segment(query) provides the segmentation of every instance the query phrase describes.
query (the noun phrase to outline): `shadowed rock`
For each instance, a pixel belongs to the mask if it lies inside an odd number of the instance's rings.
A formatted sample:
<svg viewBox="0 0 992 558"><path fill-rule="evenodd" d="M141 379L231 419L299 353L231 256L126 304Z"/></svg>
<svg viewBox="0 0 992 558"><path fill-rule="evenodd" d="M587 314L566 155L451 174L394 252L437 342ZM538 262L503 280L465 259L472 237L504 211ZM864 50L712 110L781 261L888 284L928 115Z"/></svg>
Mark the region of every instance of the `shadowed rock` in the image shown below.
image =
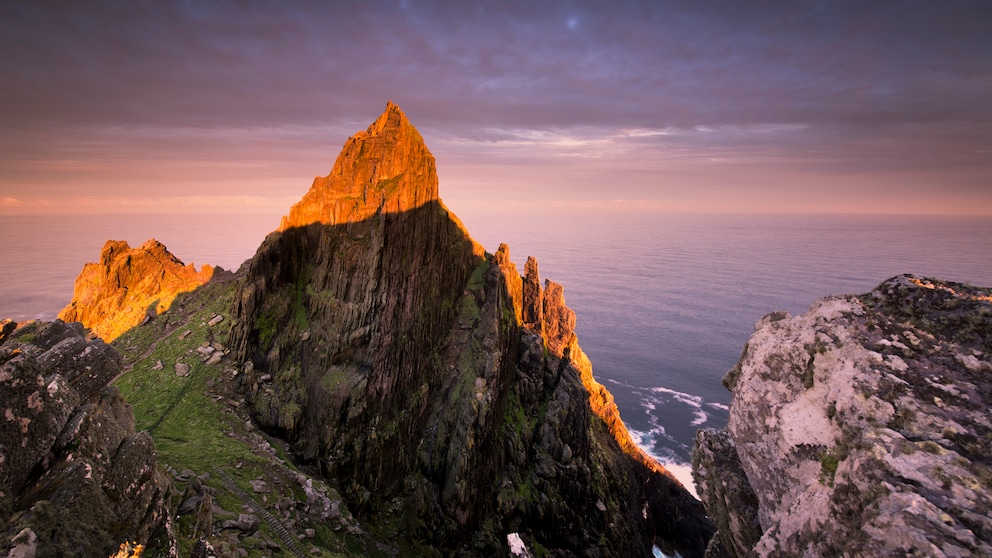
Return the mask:
<svg viewBox="0 0 992 558"><path fill-rule="evenodd" d="M154 444L146 432L136 433L134 416L116 388L106 386L120 371L120 357L115 350L98 339L86 341L80 324L29 322L9 331L0 341L0 479L0 556L18 544L18 534L31 531L38 556L108 556L125 540L144 543L166 515L165 493L169 484L157 471Z"/></svg>
<svg viewBox="0 0 992 558"><path fill-rule="evenodd" d="M291 441L294 453L340 484L351 508L373 524L388 519L402 550L413 554L462 552L468 555L506 555L508 533L558 553L598 552L606 556L649 555L652 543L687 556L701 555L712 530L699 503L631 442L608 391L592 378L592 370L574 335L575 315L565 304L562 286L550 281L541 290L534 260L522 279L503 245L494 256L485 253L438 198L433 158L400 109L391 103L371 127L348 140L329 177L319 179L250 261L232 320L231 354L245 364L242 378L246 398L259 424Z"/></svg>

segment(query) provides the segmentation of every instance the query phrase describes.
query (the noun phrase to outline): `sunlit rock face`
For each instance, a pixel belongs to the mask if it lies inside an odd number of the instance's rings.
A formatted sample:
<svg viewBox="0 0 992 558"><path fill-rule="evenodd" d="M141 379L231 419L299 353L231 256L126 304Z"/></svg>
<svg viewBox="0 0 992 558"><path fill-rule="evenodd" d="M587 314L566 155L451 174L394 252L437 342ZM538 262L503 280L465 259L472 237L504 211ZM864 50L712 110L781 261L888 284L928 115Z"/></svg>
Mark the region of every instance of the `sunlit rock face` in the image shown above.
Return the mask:
<svg viewBox="0 0 992 558"><path fill-rule="evenodd" d="M208 282L214 274L214 268L204 264L199 272L192 264L186 265L167 250L163 244L153 239L133 249L124 241L107 241L102 250L99 262L86 264L76 280L72 301L59 313L59 318L67 322L79 321L107 342L111 342L124 332L138 324L149 315L153 316L166 311L178 294L190 291Z"/></svg>
<svg viewBox="0 0 992 558"><path fill-rule="evenodd" d="M364 131L358 132L347 141L328 176L316 178L303 199L292 207L288 216L282 218L280 230L317 223L333 225L364 220L382 212L398 213L415 209L438 199L438 184L434 158L425 145L419 133L411 124L398 106L390 102L383 114Z"/></svg>
<svg viewBox="0 0 992 558"><path fill-rule="evenodd" d="M805 314L793 317L781 311L767 315L757 324L738 365L724 380L734 393L728 424L724 432L700 431L693 461L698 491L720 530L711 554L775 556L900 555L953 556L992 556L992 422L988 413L992 400L992 290L902 275L886 281L869 294L821 299Z"/></svg>
<svg viewBox="0 0 992 558"><path fill-rule="evenodd" d="M341 486L349 506L371 525L389 525L388 535L408 555L506 556L509 533L531 548L543 548L555 555L648 556L653 544L685 556L700 556L713 530L699 502L631 442L608 391L596 381L574 333L575 313L566 306L562 286L549 280L542 287L535 260L529 261L521 278L505 246L487 255L438 198L433 158L400 109L391 103L370 128L348 140L329 177L319 180L250 261L235 307L231 338L232 354L242 362L243 389L256 420L269 431L290 440L295 456Z"/></svg>
<svg viewBox="0 0 992 558"><path fill-rule="evenodd" d="M18 323L0 322L0 500L0 555L21 556L108 556L124 541L144 543L165 518L168 481L158 472L154 444L146 432L136 433L134 416L117 389L106 385L121 372L121 359L116 350L99 339L89 340L80 323L66 324L60 321Z"/></svg>

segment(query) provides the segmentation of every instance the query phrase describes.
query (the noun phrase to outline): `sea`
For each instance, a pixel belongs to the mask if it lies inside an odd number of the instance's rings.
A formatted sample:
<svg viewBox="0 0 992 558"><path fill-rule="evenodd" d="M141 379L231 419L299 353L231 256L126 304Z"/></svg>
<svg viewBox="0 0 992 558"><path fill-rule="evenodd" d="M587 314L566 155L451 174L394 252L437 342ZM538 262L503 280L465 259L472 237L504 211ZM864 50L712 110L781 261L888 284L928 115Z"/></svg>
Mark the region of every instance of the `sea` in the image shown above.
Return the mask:
<svg viewBox="0 0 992 558"><path fill-rule="evenodd" d="M632 209L600 210L566 209L510 215L480 211L458 213L473 237L492 253L505 242L521 272L527 256L537 257L542 278L563 284L567 304L576 312L578 341L593 363L594 376L614 394L623 419L636 441L692 489L689 464L695 432L701 428L720 428L726 424L731 395L720 383L725 373L735 365L756 321L773 310L803 313L815 300L828 295L866 293L889 277L906 273L992 287L992 217L784 214L672 214ZM127 240L133 247L155 237L185 262L237 269L278 224L278 215L0 216L0 319L53 319L71 298L74 280L86 262L96 262L106 239Z"/></svg>

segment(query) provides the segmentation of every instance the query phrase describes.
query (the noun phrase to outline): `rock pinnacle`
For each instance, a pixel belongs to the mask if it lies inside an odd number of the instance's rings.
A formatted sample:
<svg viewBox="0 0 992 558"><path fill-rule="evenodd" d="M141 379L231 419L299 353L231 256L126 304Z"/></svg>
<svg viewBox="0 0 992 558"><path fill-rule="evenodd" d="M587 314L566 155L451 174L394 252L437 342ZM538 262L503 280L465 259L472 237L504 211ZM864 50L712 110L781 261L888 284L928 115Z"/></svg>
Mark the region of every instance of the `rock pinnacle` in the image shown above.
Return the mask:
<svg viewBox="0 0 992 558"><path fill-rule="evenodd" d="M364 131L360 131L347 140L329 175L315 178L310 189L282 220L279 230L319 223L334 225L363 220L382 212L398 213L411 210L438 199L438 182L434 158L427 148L421 136L398 106L390 101L381 115Z"/></svg>

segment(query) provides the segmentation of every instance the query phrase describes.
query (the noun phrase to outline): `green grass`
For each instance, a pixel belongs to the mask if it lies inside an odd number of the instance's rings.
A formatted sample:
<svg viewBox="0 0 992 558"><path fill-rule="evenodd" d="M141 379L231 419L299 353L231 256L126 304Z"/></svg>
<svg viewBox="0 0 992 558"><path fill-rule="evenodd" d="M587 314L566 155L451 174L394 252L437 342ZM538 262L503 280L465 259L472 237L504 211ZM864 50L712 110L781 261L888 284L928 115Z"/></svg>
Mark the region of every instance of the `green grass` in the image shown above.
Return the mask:
<svg viewBox="0 0 992 558"><path fill-rule="evenodd" d="M305 503L306 497L293 479L297 471L281 443L246 425L245 413L232 407L228 401L241 401L241 396L231 373L239 365L228 356L220 363L209 366L202 363L197 348L205 341L228 342L236 283L210 284L195 292L181 296L169 311L146 324L126 332L114 344L123 354L125 373L114 382L131 406L135 417L137 430L147 430L155 441L160 469L169 466L177 472L189 469L197 475L211 474L204 483L214 489L214 502L232 514L249 512L238 497L225 486L214 468L222 468L248 495L253 494L249 480L264 479L272 489L266 504L260 495L253 498L278 516L271 504L284 497ZM307 524L318 532L316 539L300 542L305 551L313 544L321 548L323 556L364 555L382 554L368 536L337 533L330 525ZM195 514L186 514L176 522L181 555L188 555L194 542ZM241 539L250 556L265 555L258 541L263 537L278 541L270 525L262 521L258 534ZM345 368L330 372L325 380L330 387L349 381L351 370ZM175 479L171 498L174 508L190 483ZM242 442L260 435L271 443L270 449L253 449L253 443ZM145 553L150 558L167 555L160 540ZM179 377L173 368L177 361L187 363L191 369L188 377ZM283 411L288 422L293 422L300 410L288 405ZM220 325L212 327L205 325L217 313L226 317ZM162 362L163 370L152 370L158 360ZM187 330L192 333L180 341L179 335Z"/></svg>
<svg viewBox="0 0 992 558"><path fill-rule="evenodd" d="M272 314L264 313L257 317L254 324L255 329L258 331L260 346L266 349L271 348L271 344L275 336L276 330L276 320Z"/></svg>
<svg viewBox="0 0 992 558"><path fill-rule="evenodd" d="M36 337L36 333L28 333L18 337L17 339L20 343L29 344L34 343Z"/></svg>
<svg viewBox="0 0 992 558"><path fill-rule="evenodd" d="M485 259L475 267L466 287L467 290L474 292L481 290L485 285L484 274L488 269L490 264L489 261Z"/></svg>
<svg viewBox="0 0 992 558"><path fill-rule="evenodd" d="M208 304L189 315L187 323L176 328L158 344L147 358L140 358L142 351L163 334L160 325L154 322L127 332L119 340L120 346L136 346L136 350L125 353L126 363L133 365L132 371L121 376L115 383L131 406L135 416L137 430L148 430L155 442L160 461L180 471L186 467L198 474L211 471L214 466L232 465L239 460L249 461L253 460L250 448L227 435L225 431L245 431L244 423L226 409L226 403L207 396L207 382L224 373L225 363L207 366L201 362L195 349L210 336L210 328L204 325L215 313L227 316L226 322L213 329L214 340L225 344L230 323L229 310L234 289L221 284L201 298ZM178 360L191 366L190 376L180 378L173 367ZM191 329L191 334L181 341L178 334ZM163 364L163 370L151 370L159 359ZM156 322L164 322L161 317Z"/></svg>
<svg viewBox="0 0 992 558"><path fill-rule="evenodd" d="M462 319L473 325L480 320L480 310L474 298L471 294L466 294L462 300L461 315Z"/></svg>
<svg viewBox="0 0 992 558"><path fill-rule="evenodd" d="M820 481L831 486L833 486L835 475L841 459L840 456L830 451L824 451L820 454L819 458L821 465Z"/></svg>

